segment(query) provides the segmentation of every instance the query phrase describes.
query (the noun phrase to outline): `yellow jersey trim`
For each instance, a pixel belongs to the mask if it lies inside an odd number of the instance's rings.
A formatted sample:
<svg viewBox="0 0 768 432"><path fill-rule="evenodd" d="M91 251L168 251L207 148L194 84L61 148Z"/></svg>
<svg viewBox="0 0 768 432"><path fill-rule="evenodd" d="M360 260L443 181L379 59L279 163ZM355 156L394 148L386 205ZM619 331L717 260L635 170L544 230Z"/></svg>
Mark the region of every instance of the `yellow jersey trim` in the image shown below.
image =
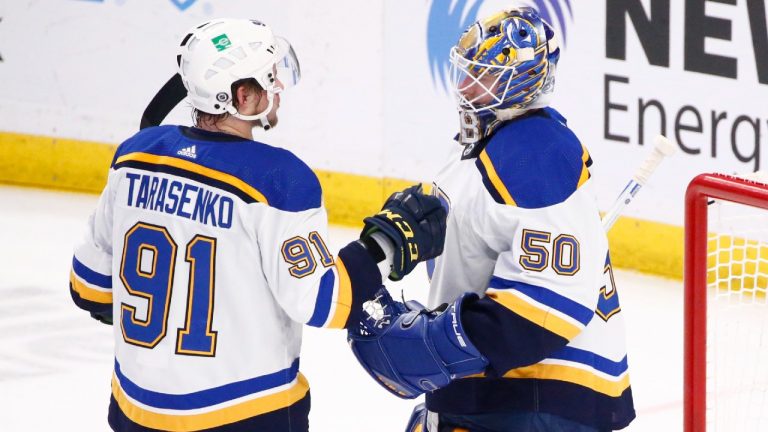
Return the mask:
<svg viewBox="0 0 768 432"><path fill-rule="evenodd" d="M351 312L352 296L351 282L347 271L342 259L338 258L336 261L336 266L338 274L338 292L334 314L332 319L328 327L342 329L345 325Z"/></svg>
<svg viewBox="0 0 768 432"><path fill-rule="evenodd" d="M499 291L487 293L489 298L526 319L568 340L572 340L576 336L582 331L582 327L573 324L553 314L548 310L542 309L521 299L513 294Z"/></svg>
<svg viewBox="0 0 768 432"><path fill-rule="evenodd" d="M243 420L290 406L302 399L307 393L309 386L305 377L299 373L295 382L288 389L272 394L243 402L214 411L198 414L167 414L150 411L135 404L125 395L120 386L117 377L113 373L112 384L112 393L121 410L130 420L145 427L172 432L188 432L217 427Z"/></svg>
<svg viewBox="0 0 768 432"><path fill-rule="evenodd" d="M74 272L74 270L71 270L70 275L70 281L72 289L82 298L89 301L104 304L108 304L112 303L113 296L111 291L101 291L91 288L81 281Z"/></svg>
<svg viewBox="0 0 768 432"><path fill-rule="evenodd" d="M486 151L484 149L480 154L479 158L485 169L489 179L498 193L507 205L517 206L515 201L498 175Z"/></svg>
<svg viewBox="0 0 768 432"><path fill-rule="evenodd" d="M203 166L190 161L170 156L162 156L140 152L134 152L122 156L117 159L116 164L127 161L135 161L149 163L157 165L165 165L181 169L223 182L235 187L248 195L257 201L269 205L268 201L263 194L242 180L232 175Z"/></svg>
<svg viewBox="0 0 768 432"><path fill-rule="evenodd" d="M587 161L589 160L590 156L586 147L582 145L583 150L582 159L582 169L577 185L577 189L583 185L589 178L589 171L587 165Z"/></svg>
<svg viewBox="0 0 768 432"><path fill-rule="evenodd" d="M537 364L511 370L504 374L504 378L519 379L546 379L563 381L583 386L595 391L611 397L619 397L630 385L629 374L625 373L621 379L614 381L604 378L586 370L570 366L555 364Z"/></svg>

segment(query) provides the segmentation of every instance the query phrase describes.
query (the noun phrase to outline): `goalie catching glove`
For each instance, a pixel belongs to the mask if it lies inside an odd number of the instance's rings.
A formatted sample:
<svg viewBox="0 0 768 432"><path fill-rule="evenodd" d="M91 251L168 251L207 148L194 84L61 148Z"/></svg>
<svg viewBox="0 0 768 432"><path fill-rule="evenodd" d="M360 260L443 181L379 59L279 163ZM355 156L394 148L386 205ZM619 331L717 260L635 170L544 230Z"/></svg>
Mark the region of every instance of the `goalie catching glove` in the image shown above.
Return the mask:
<svg viewBox="0 0 768 432"><path fill-rule="evenodd" d="M438 198L423 194L420 184L405 189L401 192L396 192L389 197L379 213L364 219L365 226L361 234L361 240L377 232L381 232L393 243L394 249L393 262L389 279L395 281L399 280L412 271L418 263L436 257L442 253L445 237L447 212L440 202Z"/></svg>
<svg viewBox="0 0 768 432"><path fill-rule="evenodd" d="M452 380L483 372L488 362L470 341L465 332L460 318L463 303L478 296L467 292L451 304L445 304L436 310L427 310L418 302L410 301L405 304L393 300L384 286L376 294L376 298L363 304L364 313L357 329L351 327L348 332L348 340L354 354L359 362L374 379L387 390L401 398L412 399L426 392L433 391L449 384Z"/></svg>

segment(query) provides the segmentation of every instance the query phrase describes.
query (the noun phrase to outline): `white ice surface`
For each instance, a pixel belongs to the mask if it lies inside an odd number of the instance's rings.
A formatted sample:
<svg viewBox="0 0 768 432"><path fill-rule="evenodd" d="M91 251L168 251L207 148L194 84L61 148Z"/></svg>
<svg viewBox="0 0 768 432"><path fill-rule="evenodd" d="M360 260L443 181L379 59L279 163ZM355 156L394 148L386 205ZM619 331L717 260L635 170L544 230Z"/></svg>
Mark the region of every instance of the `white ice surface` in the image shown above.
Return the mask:
<svg viewBox="0 0 768 432"><path fill-rule="evenodd" d="M0 432L109 431L106 419L113 359L110 328L93 320L71 302L67 287L73 247L80 238L87 219L98 198L93 195L43 191L34 189L0 186ZM630 375L638 417L625 431L682 431L682 285L678 282L620 270L615 275L628 327ZM403 430L415 401L400 400L374 384L354 359L346 345L344 331L305 328L300 368L311 384L312 404L310 427L314 432L339 431L394 432ZM388 286L396 291L403 290L408 298L426 300L427 281L424 270L420 268L402 282ZM335 251L358 235L355 229L331 227L329 247Z"/></svg>

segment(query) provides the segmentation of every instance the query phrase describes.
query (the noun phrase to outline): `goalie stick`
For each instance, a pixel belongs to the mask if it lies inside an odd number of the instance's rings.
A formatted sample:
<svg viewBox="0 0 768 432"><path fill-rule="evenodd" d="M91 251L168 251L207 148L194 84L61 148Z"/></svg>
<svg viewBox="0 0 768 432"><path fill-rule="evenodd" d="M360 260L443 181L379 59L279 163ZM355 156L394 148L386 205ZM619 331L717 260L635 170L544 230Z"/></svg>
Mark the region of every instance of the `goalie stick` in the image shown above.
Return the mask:
<svg viewBox="0 0 768 432"><path fill-rule="evenodd" d="M624 210L631 202L639 191L645 184L664 158L673 154L676 150L675 145L667 138L662 135L658 135L654 140L654 148L650 155L646 158L637 170L619 195L610 209L604 216L602 220L603 226L606 231L609 231L617 219Z"/></svg>

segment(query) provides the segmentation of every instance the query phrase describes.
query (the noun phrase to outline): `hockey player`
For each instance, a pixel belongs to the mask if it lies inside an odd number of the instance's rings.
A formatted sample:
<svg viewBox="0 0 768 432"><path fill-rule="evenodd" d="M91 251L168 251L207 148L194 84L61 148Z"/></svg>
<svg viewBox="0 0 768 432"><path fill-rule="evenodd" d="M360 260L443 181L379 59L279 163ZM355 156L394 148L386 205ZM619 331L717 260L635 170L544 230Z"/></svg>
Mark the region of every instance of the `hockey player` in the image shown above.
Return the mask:
<svg viewBox="0 0 768 432"><path fill-rule="evenodd" d="M470 26L450 53L452 78L460 112L461 130L451 160L438 175L433 190L449 211L445 250L434 262L428 308L393 301L383 289L375 300L366 304L368 318L359 329L349 331L352 348L361 363L376 380L398 396L412 398L426 392L426 404L416 408L407 431L552 431L593 432L625 428L635 416L628 372L623 319L613 278L606 235L600 220L589 169L593 160L558 112L548 107L560 52L554 30L531 8L517 8L497 13Z"/></svg>
<svg viewBox="0 0 768 432"><path fill-rule="evenodd" d="M275 127L281 92L299 79L299 66L291 46L259 21L217 19L190 30L181 43L177 66L195 113L197 127L165 126L146 128L120 145L113 159L107 185L90 220L86 240L75 249L69 289L75 303L103 322L114 323L115 357L108 422L114 431L307 431L310 397L307 379L298 371L302 325L340 329L358 321L363 301L372 298L384 275L397 280L412 270L417 263L441 253L447 214L436 197L423 195L417 186L391 196L380 213L366 219L365 236L341 249L335 259L326 246L327 220L320 185L312 170L289 151L253 141L252 127Z"/></svg>

